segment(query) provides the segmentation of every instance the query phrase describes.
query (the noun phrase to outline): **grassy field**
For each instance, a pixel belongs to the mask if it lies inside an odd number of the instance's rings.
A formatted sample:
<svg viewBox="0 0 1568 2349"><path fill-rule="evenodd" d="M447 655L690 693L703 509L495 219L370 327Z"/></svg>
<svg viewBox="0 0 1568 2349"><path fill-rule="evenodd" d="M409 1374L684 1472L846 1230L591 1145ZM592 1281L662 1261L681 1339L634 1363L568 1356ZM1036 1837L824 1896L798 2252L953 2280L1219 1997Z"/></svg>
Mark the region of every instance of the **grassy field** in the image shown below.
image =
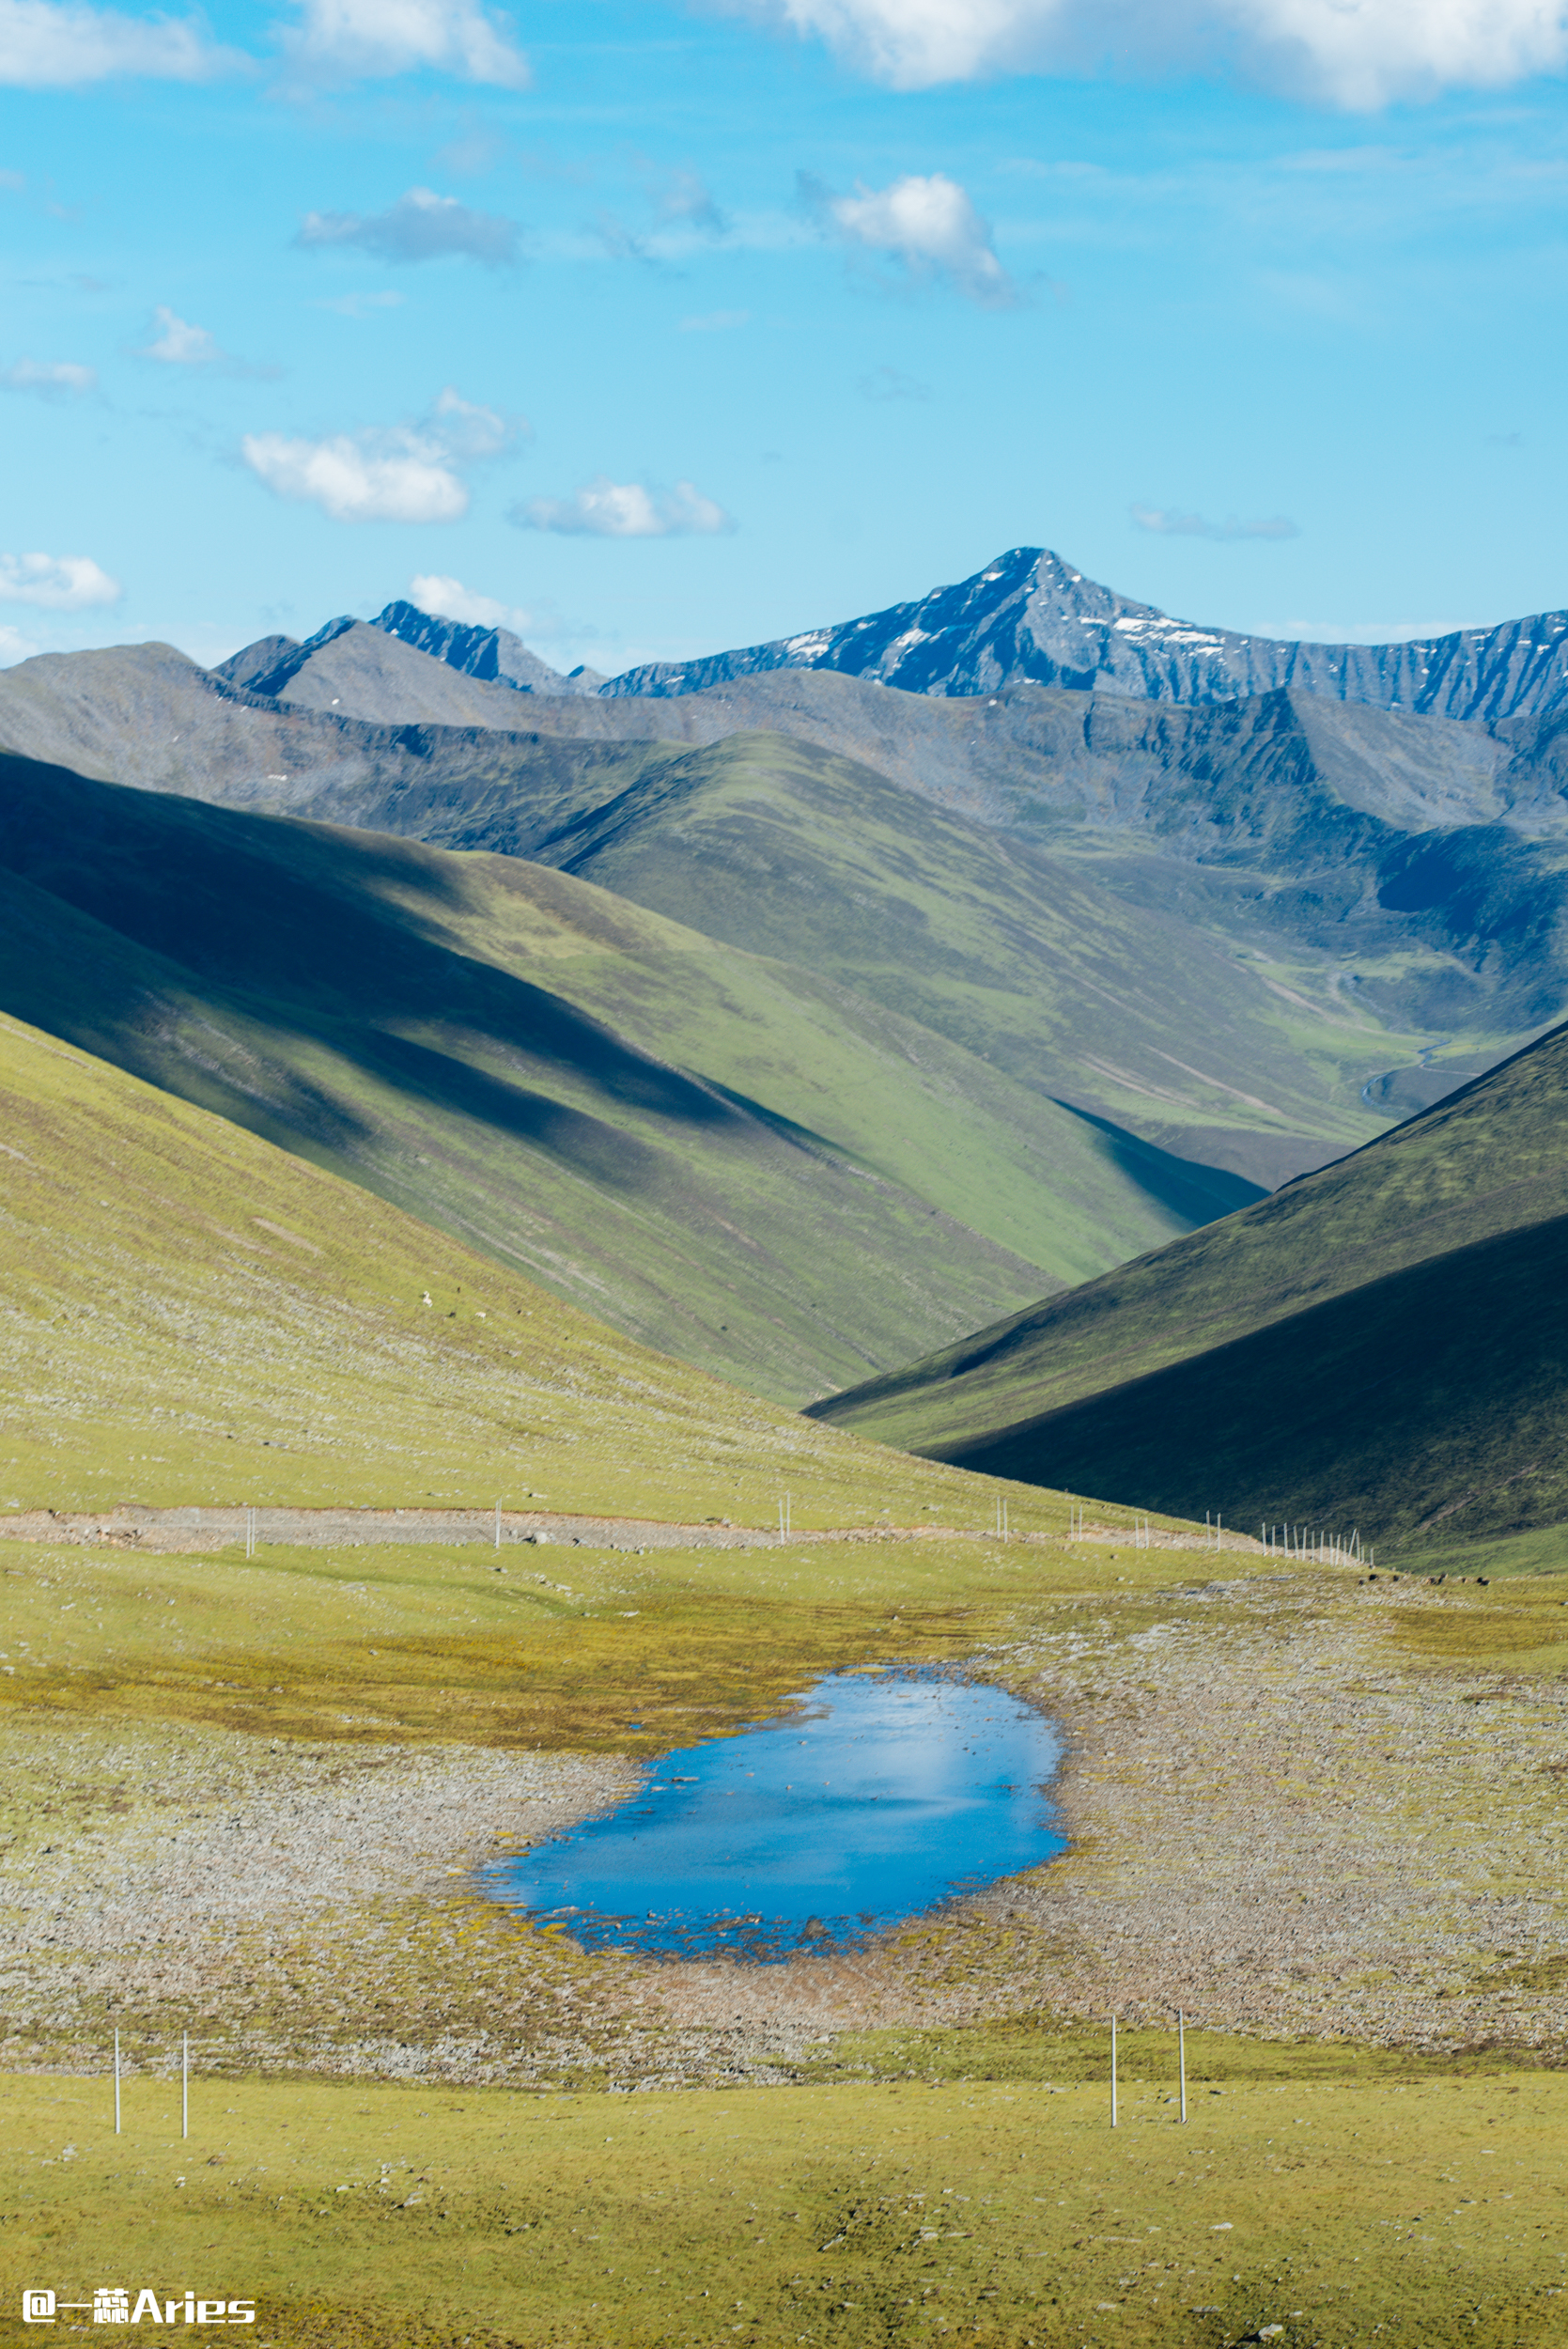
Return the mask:
<svg viewBox="0 0 1568 2349"><path fill-rule="evenodd" d="M1105 2088L1070 2061L1052 2084L899 2084L583 2098L362 2084L195 2082L190 2140L179 2139L178 2086L142 2077L129 2084L116 2140L104 2079L5 2081L5 2298L34 2283L81 2302L101 2283L255 2299L258 2349L386 2343L887 2343L955 2337L1019 2344L1410 2344L1543 2342L1560 2337L1564 2297L1562 2144L1568 2090L1560 2075L1428 2078L1236 2078L1217 2092L1195 2063L1188 2127L1178 2125L1168 2062L1156 2072L1131 2055L1114 2134Z"/></svg>

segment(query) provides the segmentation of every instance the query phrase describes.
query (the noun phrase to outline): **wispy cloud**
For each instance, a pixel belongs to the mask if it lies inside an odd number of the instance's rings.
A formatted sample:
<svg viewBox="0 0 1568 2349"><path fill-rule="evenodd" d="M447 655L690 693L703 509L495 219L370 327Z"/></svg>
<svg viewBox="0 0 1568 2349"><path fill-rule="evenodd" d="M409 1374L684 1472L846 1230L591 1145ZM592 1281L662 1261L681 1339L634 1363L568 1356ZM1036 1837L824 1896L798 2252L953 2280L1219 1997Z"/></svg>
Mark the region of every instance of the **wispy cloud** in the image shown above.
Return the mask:
<svg viewBox="0 0 1568 2349"><path fill-rule="evenodd" d="M252 61L213 42L201 18L136 17L61 0L0 0L0 85L27 88L73 88L121 77L198 82L248 67Z"/></svg>
<svg viewBox="0 0 1568 2349"><path fill-rule="evenodd" d="M736 330L750 323L752 313L748 310L728 310L686 317L679 321L679 331L687 333L711 333Z"/></svg>
<svg viewBox="0 0 1568 2349"><path fill-rule="evenodd" d="M508 518L520 527L560 535L634 538L722 534L735 530L734 519L688 481L679 481L669 491L637 483L619 484L600 474L568 498L535 498L511 508Z"/></svg>
<svg viewBox="0 0 1568 2349"><path fill-rule="evenodd" d="M929 386L888 365L883 365L858 379L856 387L863 397L876 402L929 401L933 395Z"/></svg>
<svg viewBox="0 0 1568 2349"><path fill-rule="evenodd" d="M801 200L824 227L848 244L883 255L899 264L915 281L940 282L985 307L1004 308L1016 305L1019 294L995 253L990 231L961 185L939 171L928 176L906 175L880 191L859 185L852 194L837 195L809 175L799 174L798 186Z"/></svg>
<svg viewBox="0 0 1568 2349"><path fill-rule="evenodd" d="M473 83L512 88L525 87L531 78L526 59L512 42L510 18L468 0L303 0L297 24L284 36L284 48L298 79L335 81L387 78L420 70L433 70Z"/></svg>
<svg viewBox="0 0 1568 2349"><path fill-rule="evenodd" d="M265 432L245 435L241 444L241 459L266 488L288 502L314 504L334 521L423 522L457 521L469 509L470 490L461 468L507 454L529 431L524 420L465 400L448 387L423 419L317 438Z"/></svg>
<svg viewBox="0 0 1568 2349"><path fill-rule="evenodd" d="M282 371L279 367L245 361L225 350L207 328L183 319L168 305L157 305L153 315L153 339L136 351L135 355L162 364L256 380L276 380Z"/></svg>
<svg viewBox="0 0 1568 2349"><path fill-rule="evenodd" d="M76 555L53 556L39 552L18 554L0 553L0 600L62 611L114 604L121 598L122 587L91 558Z"/></svg>
<svg viewBox="0 0 1568 2349"><path fill-rule="evenodd" d="M730 226L709 188L697 173L686 167L647 175L648 195L660 223L678 224L716 236L722 236Z"/></svg>
<svg viewBox="0 0 1568 2349"><path fill-rule="evenodd" d="M1221 522L1212 521L1196 513L1157 508L1134 503L1128 509L1136 528L1157 535L1193 537L1222 541L1291 539L1301 535L1298 524L1284 516L1245 521L1231 517Z"/></svg>
<svg viewBox="0 0 1568 2349"><path fill-rule="evenodd" d="M827 41L871 77L912 90L1013 71L1247 71L1253 79L1358 110L1372 110L1402 98L1425 98L1445 87L1498 88L1568 64L1568 21L1552 0L745 0L754 14Z"/></svg>
<svg viewBox="0 0 1568 2349"><path fill-rule="evenodd" d="M403 305L407 298L402 292L390 289L318 299L311 306L358 320L380 311Z"/></svg>
<svg viewBox="0 0 1568 2349"><path fill-rule="evenodd" d="M54 402L85 396L98 387L97 371L89 366L69 362L40 363L24 356L0 373L0 385L12 390L25 392Z"/></svg>
<svg viewBox="0 0 1568 2349"><path fill-rule="evenodd" d="M293 241L304 249L354 247L394 262L418 262L460 256L495 269L514 266L519 258L520 224L504 216L481 212L427 188L414 186L383 212L367 215L334 211L307 213Z"/></svg>

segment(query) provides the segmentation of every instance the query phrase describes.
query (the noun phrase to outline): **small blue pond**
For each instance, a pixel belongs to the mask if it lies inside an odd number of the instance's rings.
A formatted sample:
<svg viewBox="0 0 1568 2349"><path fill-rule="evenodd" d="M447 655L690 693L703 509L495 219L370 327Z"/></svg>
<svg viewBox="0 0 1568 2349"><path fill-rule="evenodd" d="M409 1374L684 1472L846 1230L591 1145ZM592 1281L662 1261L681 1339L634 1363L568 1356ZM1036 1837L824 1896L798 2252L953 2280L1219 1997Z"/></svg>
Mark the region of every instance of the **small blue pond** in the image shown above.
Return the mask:
<svg viewBox="0 0 1568 2349"><path fill-rule="evenodd" d="M843 1946L994 1879L1041 1863L1064 1847L1043 1790L1061 1759L1061 1740L1048 1721L1001 1690L926 1675L832 1675L813 1686L791 1715L736 1735L672 1752L655 1768L642 1790L615 1811L483 1871L484 1890L538 1924L558 1924L582 1947L691 1957L724 1951L765 1961Z"/></svg>

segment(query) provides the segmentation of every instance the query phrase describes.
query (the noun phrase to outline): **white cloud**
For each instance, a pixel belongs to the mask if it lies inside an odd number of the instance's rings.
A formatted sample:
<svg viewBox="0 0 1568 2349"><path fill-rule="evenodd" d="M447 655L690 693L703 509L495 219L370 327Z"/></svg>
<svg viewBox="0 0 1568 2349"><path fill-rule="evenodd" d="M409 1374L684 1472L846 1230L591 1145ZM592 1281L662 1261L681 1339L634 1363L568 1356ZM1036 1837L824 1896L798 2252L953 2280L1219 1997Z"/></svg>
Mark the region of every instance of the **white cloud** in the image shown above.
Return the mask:
<svg viewBox="0 0 1568 2349"><path fill-rule="evenodd" d="M164 365L210 369L228 376L257 380L275 380L283 371L274 366L252 364L226 351L207 329L183 319L166 304L155 306L152 340L134 354Z"/></svg>
<svg viewBox="0 0 1568 2349"><path fill-rule="evenodd" d="M288 501L316 504L334 520L348 521L384 521L421 522L455 521L468 511L469 490L441 453L421 445L411 434L405 446L367 445L364 437L338 435L314 441L267 432L246 435L241 442L242 458L267 488Z"/></svg>
<svg viewBox="0 0 1568 2349"><path fill-rule="evenodd" d="M0 384L9 389L28 392L44 398L54 400L86 395L97 387L97 371L90 366L71 362L39 363L23 356L0 374Z"/></svg>
<svg viewBox="0 0 1568 2349"><path fill-rule="evenodd" d="M184 321L167 305L158 305L154 312L155 339L136 354L171 365L204 366L223 362L227 357L208 329Z"/></svg>
<svg viewBox="0 0 1568 2349"><path fill-rule="evenodd" d="M266 487L287 501L316 504L332 519L344 521L442 522L459 519L468 509L471 493L458 467L502 456L528 433L526 421L466 400L448 387L423 420L313 439L269 432L245 435L241 443L241 458Z"/></svg>
<svg viewBox="0 0 1568 2349"><path fill-rule="evenodd" d="M682 319L679 323L679 332L723 332L740 328L750 323L752 313L747 310L730 310L691 316Z"/></svg>
<svg viewBox="0 0 1568 2349"><path fill-rule="evenodd" d="M880 191L859 186L853 194L837 197L802 175L801 195L846 241L891 256L917 278L940 279L986 307L1007 307L1017 302L1017 291L992 248L990 233L962 186L939 172L926 176L906 175Z"/></svg>
<svg viewBox="0 0 1568 2349"><path fill-rule="evenodd" d="M531 79L526 59L510 41L511 20L468 0L303 0L299 26L285 39L293 65L314 78L384 78L426 68L473 82L520 89Z"/></svg>
<svg viewBox="0 0 1568 2349"><path fill-rule="evenodd" d="M510 266L518 260L519 224L507 218L472 210L454 197L442 195L425 187L413 187L382 213L369 215L337 212L308 212L294 241L305 249L354 246L389 261L413 262L455 256L472 257L489 267Z"/></svg>
<svg viewBox="0 0 1568 2349"><path fill-rule="evenodd" d="M409 599L425 612L468 625L489 628L503 628L520 635L536 626L538 615L530 610L511 605L469 589L457 578L429 574L415 575L410 583Z"/></svg>
<svg viewBox="0 0 1568 2349"><path fill-rule="evenodd" d="M215 45L198 18L140 17L53 0L0 0L0 85L31 88L77 87L121 76L200 82L249 63L236 53Z"/></svg>
<svg viewBox="0 0 1568 2349"><path fill-rule="evenodd" d="M85 556L53 556L40 552L0 555L0 601L27 604L53 610L71 610L112 604L120 599L121 585L103 571L96 562Z"/></svg>
<svg viewBox="0 0 1568 2349"><path fill-rule="evenodd" d="M39 645L9 625L0 624L0 668L31 658L41 649Z"/></svg>
<svg viewBox="0 0 1568 2349"><path fill-rule="evenodd" d="M623 538L722 534L736 528L732 517L688 481L677 482L673 490L658 490L638 483L619 484L601 474L567 499L536 498L512 508L509 517L520 527L564 535L588 535Z"/></svg>
<svg viewBox="0 0 1568 2349"><path fill-rule="evenodd" d="M1198 514L1161 509L1135 504L1128 508L1136 528L1157 535L1199 537L1214 540L1279 540L1297 537L1300 534L1298 525L1284 516L1245 521L1231 517L1222 522L1212 522Z"/></svg>
<svg viewBox="0 0 1568 2349"><path fill-rule="evenodd" d="M908 90L1010 71L1128 70L1186 71L1235 66L1296 96L1325 97L1350 109L1368 109L1448 87L1502 87L1536 73L1559 71L1568 60L1568 28L1560 0L740 0L754 12L827 41L877 79Z"/></svg>

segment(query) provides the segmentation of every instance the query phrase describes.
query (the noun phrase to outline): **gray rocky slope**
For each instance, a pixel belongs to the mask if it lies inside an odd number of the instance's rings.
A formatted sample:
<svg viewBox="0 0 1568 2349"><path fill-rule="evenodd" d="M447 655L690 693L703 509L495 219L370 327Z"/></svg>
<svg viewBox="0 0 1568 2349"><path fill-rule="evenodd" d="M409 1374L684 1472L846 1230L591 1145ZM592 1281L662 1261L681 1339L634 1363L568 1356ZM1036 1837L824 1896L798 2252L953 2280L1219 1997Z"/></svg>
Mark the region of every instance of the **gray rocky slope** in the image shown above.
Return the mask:
<svg viewBox="0 0 1568 2349"><path fill-rule="evenodd" d="M1284 688L1339 700L1471 721L1568 708L1568 612L1550 613L1424 641L1371 646L1310 644L1251 636L1176 619L1089 581L1051 550L1026 547L1010 551L970 578L912 601L842 624L683 663L657 663L627 671L600 689L607 697L678 696L774 669L830 669L924 695L986 695L1021 682L1188 705L1234 700Z"/></svg>
<svg viewBox="0 0 1568 2349"><path fill-rule="evenodd" d="M581 667L566 675L551 667L509 630L464 624L427 612L406 600L396 599L370 622L359 622L351 615L335 616L303 643L279 634L263 638L218 664L215 673L226 681L270 696L287 697L295 680L329 646L345 635L373 629L465 676L524 694L575 695L595 693L604 681L599 673Z"/></svg>

